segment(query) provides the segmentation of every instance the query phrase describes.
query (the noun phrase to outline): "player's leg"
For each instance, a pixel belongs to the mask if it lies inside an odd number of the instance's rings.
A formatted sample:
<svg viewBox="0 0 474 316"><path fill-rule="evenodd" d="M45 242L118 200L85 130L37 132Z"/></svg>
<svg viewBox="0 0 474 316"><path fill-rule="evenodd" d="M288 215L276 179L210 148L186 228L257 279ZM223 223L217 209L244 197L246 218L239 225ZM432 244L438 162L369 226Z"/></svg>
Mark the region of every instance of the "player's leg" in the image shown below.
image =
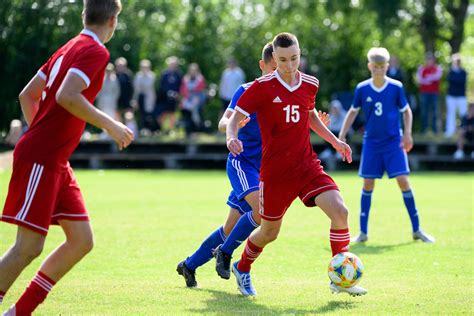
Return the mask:
<svg viewBox="0 0 474 316"><path fill-rule="evenodd" d="M245 214L242 215L222 245L216 248L215 254L216 260L216 271L219 276L225 279L230 279L230 264L232 255L236 248L240 246L260 224L260 216L258 212L258 191L253 191L245 196L245 201L240 201L241 208L245 210Z"/></svg>
<svg viewBox="0 0 474 316"><path fill-rule="evenodd" d="M371 206L372 195L375 184L375 179L364 178L363 183L363 188L361 193L360 208L360 234L350 241L354 242L364 242L368 240L368 223Z"/></svg>
<svg viewBox="0 0 474 316"><path fill-rule="evenodd" d="M335 190L328 190L330 191L325 191L316 196L314 200L316 205L319 206L331 221L330 238L331 247L333 256L341 252L348 251L350 239L348 224L348 210L339 191Z"/></svg>
<svg viewBox="0 0 474 316"><path fill-rule="evenodd" d="M436 238L424 232L420 227L419 221L419 217L415 202L414 194L413 193L408 179L408 175L401 175L396 177L399 186L402 192L404 203L408 212L412 224L413 236L414 240L421 240L428 243L434 243Z"/></svg>
<svg viewBox="0 0 474 316"><path fill-rule="evenodd" d="M56 283L76 264L88 253L93 249L93 238L92 231L89 221L83 221L58 220L66 236L66 240L45 259L39 270L25 291L15 305L17 315L30 315L45 299Z"/></svg>
<svg viewBox="0 0 474 316"><path fill-rule="evenodd" d="M196 269L209 261L213 256L214 250L225 241L227 235L233 228L242 214L236 209L231 207L226 221L223 225L219 227L208 236L194 253L178 264L177 268L177 272L184 277L187 287L197 287L197 282L195 276Z"/></svg>
<svg viewBox="0 0 474 316"><path fill-rule="evenodd" d="M0 259L0 304L2 301L3 297L23 270L26 267L36 258L42 253L45 240L45 236L21 226L18 226L18 229L15 243Z"/></svg>
<svg viewBox="0 0 474 316"><path fill-rule="evenodd" d="M318 205L326 214L331 219L330 242L333 256L338 253L342 252L349 251L349 246L350 238L348 226L348 210L339 191L335 190L329 190L317 195L314 200L316 205ZM367 290L359 286L355 286L348 288L340 287L331 282L330 287L331 292L336 293L344 292L352 296L358 296L367 294Z"/></svg>
<svg viewBox="0 0 474 316"><path fill-rule="evenodd" d="M221 226L214 231L206 238L198 249L190 256L185 260L185 264L189 269L194 270L201 266L207 262L212 258L213 254L213 250L219 245L223 243L226 238L226 232L229 233L235 225L239 218L240 218L241 214L238 210L234 208L230 208L228 216L226 222Z"/></svg>
<svg viewBox="0 0 474 316"><path fill-rule="evenodd" d="M250 274L251 266L262 252L264 247L269 243L277 239L282 223L282 218L274 221L269 221L262 218L261 221L261 226L253 232L247 241L246 246L242 254L240 261L235 262L232 266L232 271L236 277L238 287L242 294L246 296L254 296L257 294L252 283Z"/></svg>
<svg viewBox="0 0 474 316"><path fill-rule="evenodd" d="M360 231L359 235L353 238L352 242L363 242L367 241L368 227L368 221L371 205L372 194L374 187L376 178L382 178L384 171L384 165L383 154L379 152L376 147L366 142L363 146L361 163L359 169L359 176L363 178L363 188L361 193L360 208Z"/></svg>

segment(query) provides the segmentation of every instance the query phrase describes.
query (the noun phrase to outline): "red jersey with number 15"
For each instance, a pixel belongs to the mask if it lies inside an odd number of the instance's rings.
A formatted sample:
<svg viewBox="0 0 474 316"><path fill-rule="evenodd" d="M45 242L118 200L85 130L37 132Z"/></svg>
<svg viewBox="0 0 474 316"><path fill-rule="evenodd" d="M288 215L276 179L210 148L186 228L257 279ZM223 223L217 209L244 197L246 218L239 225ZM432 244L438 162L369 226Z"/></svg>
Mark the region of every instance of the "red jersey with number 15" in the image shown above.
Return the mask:
<svg viewBox="0 0 474 316"><path fill-rule="evenodd" d="M37 74L47 82L39 104L39 109L31 125L15 147L14 155L15 159L31 161L52 169L60 171L66 170L69 158L78 145L86 123L68 112L56 102L56 94L68 72L78 75L83 79L87 87L82 93L92 104L102 86L105 69L109 59L109 52L94 33L88 30L83 30L82 32L56 51L40 69Z"/></svg>
<svg viewBox="0 0 474 316"><path fill-rule="evenodd" d="M270 74L259 78L245 91L238 101L235 109L248 116L256 111L262 137L261 179L283 179L301 175L311 168L321 165L310 143L309 113L314 110L316 93L319 87L319 81L314 77L298 72L297 76L299 81L295 86L291 87L280 77L277 70Z"/></svg>

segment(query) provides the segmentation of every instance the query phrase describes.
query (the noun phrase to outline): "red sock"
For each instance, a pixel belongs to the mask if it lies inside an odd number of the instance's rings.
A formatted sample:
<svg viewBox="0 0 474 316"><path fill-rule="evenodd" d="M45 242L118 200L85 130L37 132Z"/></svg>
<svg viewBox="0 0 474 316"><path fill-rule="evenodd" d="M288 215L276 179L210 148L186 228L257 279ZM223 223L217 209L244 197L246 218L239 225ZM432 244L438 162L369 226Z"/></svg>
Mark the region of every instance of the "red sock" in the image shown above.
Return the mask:
<svg viewBox="0 0 474 316"><path fill-rule="evenodd" d="M56 282L51 279L40 271L39 271L15 305L16 307L16 316L29 316L36 308L40 304L44 301Z"/></svg>
<svg viewBox="0 0 474 316"><path fill-rule="evenodd" d="M330 229L330 242L333 256L341 252L345 252L349 251L350 236L348 227L345 229Z"/></svg>
<svg viewBox="0 0 474 316"><path fill-rule="evenodd" d="M6 293L2 291L0 291L0 305L3 301L3 298Z"/></svg>
<svg viewBox="0 0 474 316"><path fill-rule="evenodd" d="M251 264L256 260L263 250L263 248L259 247L254 244L248 238L244 252L242 254L241 259L239 262L237 267L239 271L244 272L249 272L251 268Z"/></svg>

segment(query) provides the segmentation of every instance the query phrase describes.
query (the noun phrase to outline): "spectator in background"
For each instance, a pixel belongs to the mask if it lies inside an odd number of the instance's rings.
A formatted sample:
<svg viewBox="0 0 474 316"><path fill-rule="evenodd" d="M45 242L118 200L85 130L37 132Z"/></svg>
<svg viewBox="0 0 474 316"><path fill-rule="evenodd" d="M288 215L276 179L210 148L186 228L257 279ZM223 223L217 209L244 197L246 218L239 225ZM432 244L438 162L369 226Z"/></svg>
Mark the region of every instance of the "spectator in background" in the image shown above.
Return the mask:
<svg viewBox="0 0 474 316"><path fill-rule="evenodd" d="M160 84L158 92L158 102L159 122L162 129L163 129L167 120L169 121L169 129L174 130L176 122L176 110L182 78L182 75L178 68L178 57L172 56L167 58L166 62L167 64L167 69L162 74L160 78Z"/></svg>
<svg viewBox="0 0 474 316"><path fill-rule="evenodd" d="M147 135L152 131L156 131L158 127L155 115L156 97L155 87L156 75L151 69L151 62L147 59L143 59L140 63L140 70L136 75L134 79L134 98L133 96L134 103L138 105L138 109L140 116L140 124L141 134Z"/></svg>
<svg viewBox="0 0 474 316"><path fill-rule="evenodd" d="M330 131L335 135L339 135L339 133L342 127L346 113L342 106L342 103L338 100L333 100L330 104L329 111L330 117L329 115L330 122L328 126L327 126ZM332 148L332 147L329 143L325 143L325 149L317 156L321 159L326 159L333 158L336 152Z"/></svg>
<svg viewBox="0 0 474 316"><path fill-rule="evenodd" d="M425 64L420 66L417 71L417 78L421 95L421 132L425 133L428 126L429 115L431 111L432 129L433 133L437 135L438 129L437 130L438 100L440 89L440 80L442 76L442 70L441 66L437 65L435 57L432 52L427 52L425 56Z"/></svg>
<svg viewBox="0 0 474 316"><path fill-rule="evenodd" d="M444 136L448 138L452 137L456 131L456 112L458 111L461 118L465 116L467 111L467 100L466 93L467 73L461 66L461 59L459 54L453 54L451 60L451 67L447 76L448 84L448 89L446 99L446 128Z"/></svg>
<svg viewBox="0 0 474 316"><path fill-rule="evenodd" d="M131 109L131 102L133 94L133 87L132 83L133 79L133 74L131 70L127 66L127 61L124 57L120 57L115 60L116 75L120 86L120 95L118 101L118 110L120 115L122 116L124 112Z"/></svg>
<svg viewBox="0 0 474 316"><path fill-rule="evenodd" d="M120 85L115 72L113 63L109 63L107 66L101 91L98 95L96 101L97 107L108 115L115 120L119 120L118 109L118 101L120 94Z"/></svg>
<svg viewBox="0 0 474 316"><path fill-rule="evenodd" d="M399 81L403 83L404 79L404 74L400 66L400 63L398 57L394 56L392 56L389 63L389 67L387 72L387 76L391 78Z"/></svg>
<svg viewBox="0 0 474 316"><path fill-rule="evenodd" d="M197 132L202 126L202 109L206 101L206 83L197 63L193 63L188 66L188 70L182 81L180 92L182 98L181 101L181 108L183 116L183 120L185 125L186 135L190 136L193 132Z"/></svg>
<svg viewBox="0 0 474 316"><path fill-rule="evenodd" d="M465 142L474 143L474 103L470 103L467 113L463 118L461 124L458 134L457 150L454 155L454 159L464 159L465 156L464 149ZM471 153L471 159L474 159L474 150Z"/></svg>
<svg viewBox="0 0 474 316"><path fill-rule="evenodd" d="M21 120L15 119L11 121L10 125L10 129L5 139L5 143L10 146L14 147L22 135L23 133L23 125Z"/></svg>
<svg viewBox="0 0 474 316"><path fill-rule="evenodd" d="M222 102L222 113L226 110L235 92L245 81L245 75L243 71L237 64L236 60L231 57L228 61L227 68L223 72L221 76L219 90L219 96ZM220 118L223 115L219 115Z"/></svg>

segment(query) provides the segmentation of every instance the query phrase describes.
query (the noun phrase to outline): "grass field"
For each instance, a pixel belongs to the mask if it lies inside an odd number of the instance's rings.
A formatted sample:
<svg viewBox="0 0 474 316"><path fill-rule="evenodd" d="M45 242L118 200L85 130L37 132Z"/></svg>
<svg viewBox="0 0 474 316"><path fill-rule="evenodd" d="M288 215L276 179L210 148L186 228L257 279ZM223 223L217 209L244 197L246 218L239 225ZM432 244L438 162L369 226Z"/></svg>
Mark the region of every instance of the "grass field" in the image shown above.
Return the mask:
<svg viewBox="0 0 474 316"><path fill-rule="evenodd" d="M326 270L330 255L328 236L329 221L319 209L307 209L297 200L289 210L278 240L267 247L253 268L253 281L259 295L255 300L239 296L233 277L227 282L216 275L213 261L198 270L199 289L187 289L182 278L175 271L177 263L195 250L206 236L223 222L227 214L226 199L230 188L224 172L201 171L197 172L163 171L78 171L77 176L83 190L94 228L96 245L92 253L57 285L47 300L38 310L37 315L158 315L207 314L221 315L246 314L381 314L385 315L438 314L473 314L473 204L474 186L473 173L435 173L415 174L411 176L422 227L438 239L434 246L412 241L411 225L395 181L382 180L376 183L369 227L369 242L365 245L355 245L350 248L364 261L366 272L360 284L370 292L366 297L353 298L343 294L331 295ZM333 174L351 211L350 227L354 235L358 230L360 179L352 172ZM32 277L42 260L63 238L60 228L52 227L43 255L24 271L5 298L1 311L14 303ZM16 226L0 223L0 253L4 252L14 240ZM0 176L0 201L4 201L10 173L4 171ZM234 256L240 257L240 247Z"/></svg>

